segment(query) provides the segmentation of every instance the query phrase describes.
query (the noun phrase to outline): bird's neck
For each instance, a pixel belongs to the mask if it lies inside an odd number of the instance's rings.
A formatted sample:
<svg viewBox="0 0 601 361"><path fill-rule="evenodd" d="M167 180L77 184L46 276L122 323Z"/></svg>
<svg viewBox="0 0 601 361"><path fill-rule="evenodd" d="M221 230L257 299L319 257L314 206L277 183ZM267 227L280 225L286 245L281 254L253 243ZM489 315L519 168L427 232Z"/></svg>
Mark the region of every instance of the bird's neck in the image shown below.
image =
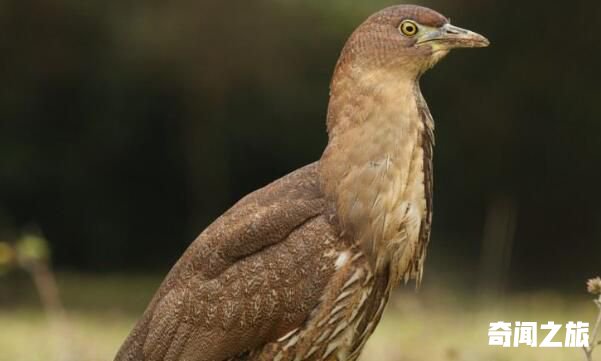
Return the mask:
<svg viewBox="0 0 601 361"><path fill-rule="evenodd" d="M328 112L328 124L329 142L320 162L320 173L323 191L334 204L343 232L351 235L352 239L360 244L378 270L390 265L394 282L404 276L414 258L417 246L410 243L411 234L405 234L414 230L416 225L407 226L407 222L419 223L422 214L411 217L411 206L424 201L423 184L424 134L432 134L431 117L426 122L423 112L427 110L416 79L383 71L376 71L360 76L340 76L332 82L331 95Z"/></svg>

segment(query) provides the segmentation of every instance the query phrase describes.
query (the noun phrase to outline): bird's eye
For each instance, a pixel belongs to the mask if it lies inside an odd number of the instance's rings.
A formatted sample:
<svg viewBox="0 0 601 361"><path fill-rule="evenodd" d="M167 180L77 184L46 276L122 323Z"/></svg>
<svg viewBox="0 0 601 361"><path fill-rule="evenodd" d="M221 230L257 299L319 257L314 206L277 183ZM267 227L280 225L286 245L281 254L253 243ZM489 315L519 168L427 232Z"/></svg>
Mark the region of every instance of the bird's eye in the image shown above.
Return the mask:
<svg viewBox="0 0 601 361"><path fill-rule="evenodd" d="M404 20L399 26L399 30L405 35L410 37L415 35L418 31L418 27L416 23L410 20Z"/></svg>

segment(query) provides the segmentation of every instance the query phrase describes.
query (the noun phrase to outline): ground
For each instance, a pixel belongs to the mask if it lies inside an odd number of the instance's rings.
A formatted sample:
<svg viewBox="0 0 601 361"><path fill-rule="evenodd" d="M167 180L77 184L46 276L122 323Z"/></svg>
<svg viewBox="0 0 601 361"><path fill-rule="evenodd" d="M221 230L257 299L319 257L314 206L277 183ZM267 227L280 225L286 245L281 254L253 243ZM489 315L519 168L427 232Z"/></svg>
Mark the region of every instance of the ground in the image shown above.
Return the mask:
<svg viewBox="0 0 601 361"><path fill-rule="evenodd" d="M429 286L427 281L418 293L410 285L394 295L380 325L363 352L362 361L539 361L584 360L583 350L573 348L547 349L524 346L517 348L503 348L488 346L488 329L490 321L528 321L565 323L570 320L592 322L596 309L584 291L581 297L550 292L531 292L492 298L480 298L469 292ZM112 359L119 346L144 308L160 281L160 276L102 276L58 274L62 297L67 311L63 321L47 317L35 297L35 290L24 275L16 281L5 282L0 291L0 323L0 361L104 361ZM563 341L565 334L563 329L556 339ZM5 276L0 279L0 284L10 278ZM601 352L595 357L601 361Z"/></svg>

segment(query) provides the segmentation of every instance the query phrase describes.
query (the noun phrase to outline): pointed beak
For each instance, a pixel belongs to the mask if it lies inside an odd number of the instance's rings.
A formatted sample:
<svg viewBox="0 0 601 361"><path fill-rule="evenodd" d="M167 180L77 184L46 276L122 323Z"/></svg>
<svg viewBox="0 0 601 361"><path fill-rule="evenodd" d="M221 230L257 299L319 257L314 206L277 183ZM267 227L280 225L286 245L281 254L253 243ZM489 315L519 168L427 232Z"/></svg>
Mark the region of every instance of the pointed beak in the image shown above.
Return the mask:
<svg viewBox="0 0 601 361"><path fill-rule="evenodd" d="M486 37L466 29L461 28L447 23L441 27L424 34L422 38L418 39L417 44L434 43L447 49L460 48L466 48L487 47L490 43Z"/></svg>

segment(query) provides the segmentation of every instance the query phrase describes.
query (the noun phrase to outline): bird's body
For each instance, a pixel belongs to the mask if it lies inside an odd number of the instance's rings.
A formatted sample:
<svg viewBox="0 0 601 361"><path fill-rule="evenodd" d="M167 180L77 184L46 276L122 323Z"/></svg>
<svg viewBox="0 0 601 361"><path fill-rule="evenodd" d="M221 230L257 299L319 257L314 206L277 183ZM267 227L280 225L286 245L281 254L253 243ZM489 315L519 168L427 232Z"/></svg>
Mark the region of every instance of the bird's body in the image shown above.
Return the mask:
<svg viewBox="0 0 601 361"><path fill-rule="evenodd" d="M329 143L320 161L300 169L245 197L207 228L193 243L173 268L117 355L116 361L172 361L273 360L286 361L317 360L355 360L380 319L391 290L400 280L420 279L430 230L432 173L433 122L418 85L419 75L449 51L432 45L419 47L408 38L390 46L386 41L393 38L401 20L429 28L451 28L446 19L432 10L413 6L398 6L383 10L371 17L351 36L340 57L332 82L328 118ZM402 52L410 46L415 48L416 63ZM483 41L471 33L463 39ZM379 56L361 57L371 53Z"/></svg>

